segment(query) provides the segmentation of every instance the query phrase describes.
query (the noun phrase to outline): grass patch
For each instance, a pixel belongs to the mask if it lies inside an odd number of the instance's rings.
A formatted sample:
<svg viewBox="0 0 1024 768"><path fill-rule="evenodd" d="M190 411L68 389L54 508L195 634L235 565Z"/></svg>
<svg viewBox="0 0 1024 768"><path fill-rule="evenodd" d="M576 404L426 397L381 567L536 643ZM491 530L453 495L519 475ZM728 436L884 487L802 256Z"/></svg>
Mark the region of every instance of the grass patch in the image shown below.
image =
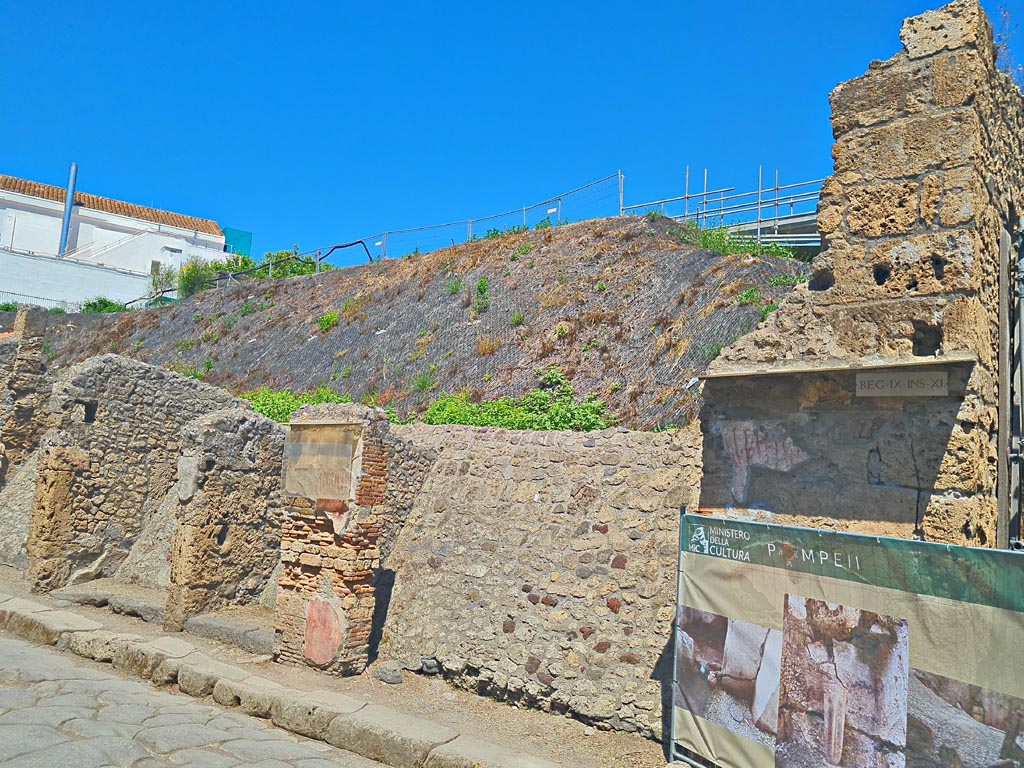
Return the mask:
<svg viewBox="0 0 1024 768"><path fill-rule="evenodd" d="M489 356L495 353L501 347L501 341L499 337L484 334L478 338L477 347L477 353L481 356Z"/></svg>
<svg viewBox="0 0 1024 768"><path fill-rule="evenodd" d="M760 302L762 297L761 296L760 290L755 287L751 287L740 293L737 298L737 303L742 306L746 306L756 304Z"/></svg>
<svg viewBox="0 0 1024 768"><path fill-rule="evenodd" d="M461 278L455 278L448 282L446 290L447 290L448 294L453 295L459 294L462 290L463 286L463 282Z"/></svg>
<svg viewBox="0 0 1024 768"><path fill-rule="evenodd" d="M524 324L525 320L523 312L518 309L514 309L510 315L509 321L511 326L514 327L520 326Z"/></svg>
<svg viewBox="0 0 1024 768"><path fill-rule="evenodd" d="M0 302L0 311L5 312L18 312L18 304L15 302Z"/></svg>
<svg viewBox="0 0 1024 768"><path fill-rule="evenodd" d="M81 310L82 314L93 314L114 313L127 311L127 306L124 304L105 297L96 297L83 303Z"/></svg>
<svg viewBox="0 0 1024 768"><path fill-rule="evenodd" d="M807 277L803 275L792 276L784 275L777 275L769 280L769 285L774 286L794 286L807 281Z"/></svg>
<svg viewBox="0 0 1024 768"><path fill-rule="evenodd" d="M428 370L421 373L414 377L412 384L416 392L423 393L433 389L437 386L436 371L436 366L431 364Z"/></svg>
<svg viewBox="0 0 1024 768"><path fill-rule="evenodd" d="M332 312L319 316L317 319L317 324L324 333L328 332L338 325L339 321L339 312ZM346 300L347 303L350 300Z"/></svg>

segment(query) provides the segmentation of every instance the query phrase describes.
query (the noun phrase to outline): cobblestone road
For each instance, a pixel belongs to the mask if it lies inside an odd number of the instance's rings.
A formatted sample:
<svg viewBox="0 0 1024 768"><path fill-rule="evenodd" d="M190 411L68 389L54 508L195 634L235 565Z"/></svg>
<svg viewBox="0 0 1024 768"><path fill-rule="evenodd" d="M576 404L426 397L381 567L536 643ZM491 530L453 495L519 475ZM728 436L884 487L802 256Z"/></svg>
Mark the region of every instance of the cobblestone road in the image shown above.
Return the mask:
<svg viewBox="0 0 1024 768"><path fill-rule="evenodd" d="M264 768L376 768L380 764L316 741L303 739L249 717L200 702L186 696L162 692L149 685L78 664L59 653L0 636L0 766L59 768L91 768L101 766L194 766L198 768L249 766Z"/></svg>

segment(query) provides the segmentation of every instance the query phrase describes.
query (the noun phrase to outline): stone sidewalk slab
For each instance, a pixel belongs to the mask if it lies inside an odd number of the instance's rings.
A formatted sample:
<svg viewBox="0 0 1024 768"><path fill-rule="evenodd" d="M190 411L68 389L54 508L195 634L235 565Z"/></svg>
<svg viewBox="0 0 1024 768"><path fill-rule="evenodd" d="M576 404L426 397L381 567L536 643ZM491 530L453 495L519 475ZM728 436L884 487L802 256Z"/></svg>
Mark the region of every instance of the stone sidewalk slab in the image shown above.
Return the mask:
<svg viewBox="0 0 1024 768"><path fill-rule="evenodd" d="M332 720L328 728L326 740L331 744L397 768L423 765L431 750L456 738L459 734L454 730L429 721L403 714L384 706L371 704L355 712L339 715Z"/></svg>
<svg viewBox="0 0 1024 768"><path fill-rule="evenodd" d="M561 768L554 763L527 754L514 752L502 746L464 735L460 735L454 740L436 747L428 755L423 768Z"/></svg>

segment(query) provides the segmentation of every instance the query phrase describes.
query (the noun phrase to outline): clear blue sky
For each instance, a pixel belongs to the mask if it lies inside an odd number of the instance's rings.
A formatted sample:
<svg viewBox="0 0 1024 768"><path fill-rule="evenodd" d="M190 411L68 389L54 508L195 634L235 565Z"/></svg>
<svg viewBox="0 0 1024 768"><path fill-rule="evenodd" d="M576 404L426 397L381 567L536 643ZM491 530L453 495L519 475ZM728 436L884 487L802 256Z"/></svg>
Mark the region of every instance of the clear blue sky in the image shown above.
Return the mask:
<svg viewBox="0 0 1024 768"><path fill-rule="evenodd" d="M756 187L758 165L780 169L783 183L827 176L831 170L828 94L838 82L864 73L870 61L897 53L901 19L940 5L940 0L800 0L792 2L544 2L489 3L199 2L152 3L118 0L94 3L61 1L6 3L0 30L1 172L63 186L71 160L79 163L79 190L214 219L223 225L252 230L256 253L298 246L305 250L393 229L487 215L541 200L622 169L627 203L681 194L685 166L710 169L711 186ZM985 0L990 15L1002 4L1024 25L1023 0Z"/></svg>

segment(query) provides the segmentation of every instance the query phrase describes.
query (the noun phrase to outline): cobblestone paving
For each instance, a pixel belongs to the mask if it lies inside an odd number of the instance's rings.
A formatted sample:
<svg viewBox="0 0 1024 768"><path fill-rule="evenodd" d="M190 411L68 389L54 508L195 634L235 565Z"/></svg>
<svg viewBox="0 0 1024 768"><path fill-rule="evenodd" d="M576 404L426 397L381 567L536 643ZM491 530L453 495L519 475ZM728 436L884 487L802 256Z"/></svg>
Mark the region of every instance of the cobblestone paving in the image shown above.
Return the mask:
<svg viewBox="0 0 1024 768"><path fill-rule="evenodd" d="M75 663L59 653L0 636L0 766L56 768L92 768L102 766L194 766L198 768L249 766L264 768L376 768L380 764L319 742L301 738L249 717L197 701L189 697L159 691L148 685Z"/></svg>

